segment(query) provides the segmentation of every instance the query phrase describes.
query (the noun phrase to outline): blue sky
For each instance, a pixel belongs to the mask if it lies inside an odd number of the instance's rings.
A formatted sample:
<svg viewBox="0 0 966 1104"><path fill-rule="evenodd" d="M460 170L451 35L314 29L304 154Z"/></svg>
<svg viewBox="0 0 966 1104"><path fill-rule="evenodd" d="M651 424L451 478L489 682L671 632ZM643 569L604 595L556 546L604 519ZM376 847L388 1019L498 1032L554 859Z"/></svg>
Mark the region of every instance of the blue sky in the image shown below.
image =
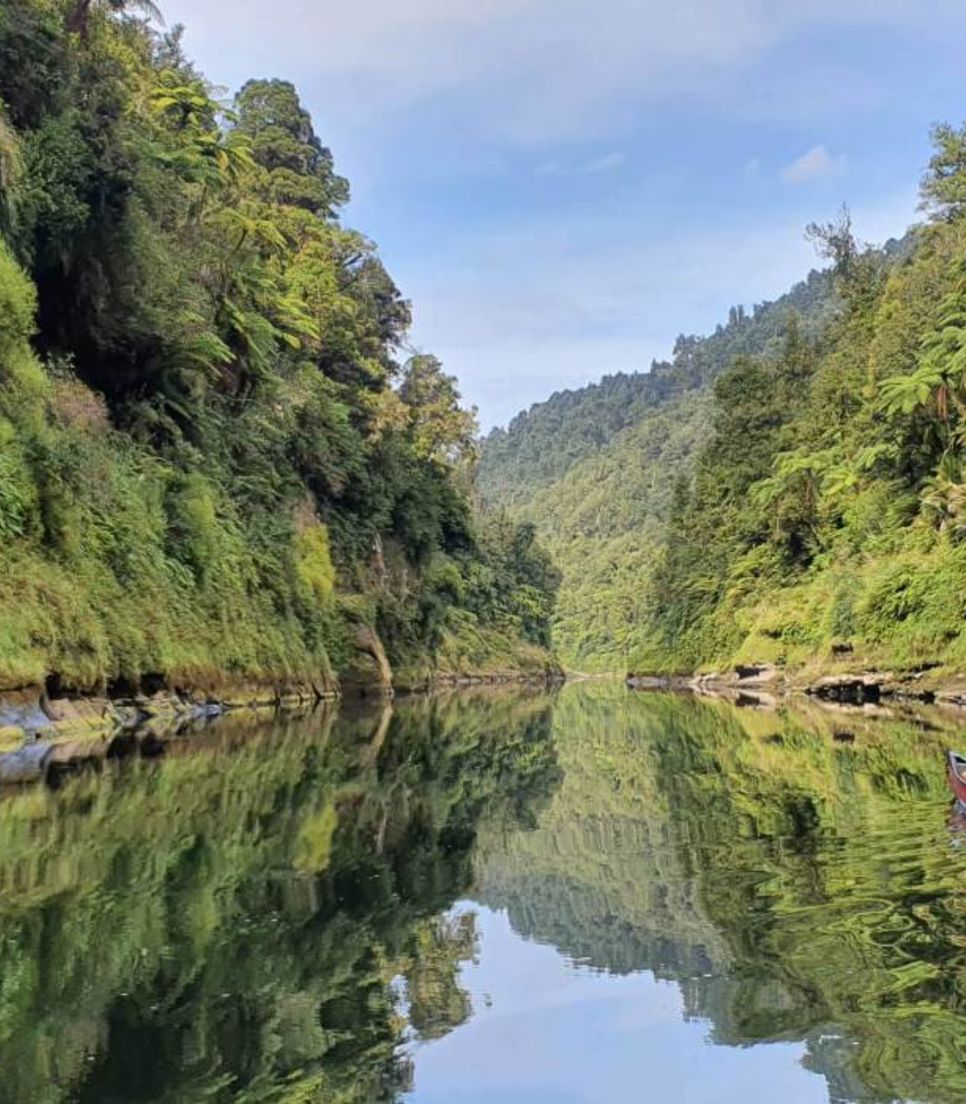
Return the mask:
<svg viewBox="0 0 966 1104"><path fill-rule="evenodd" d="M966 75L961 58L966 8L959 0L418 0L272 0L161 0L167 22L185 22L187 48L211 79L233 89L249 76L282 76L295 82L354 192L345 220L377 241L388 268L415 309L413 344L441 356L487 428L558 389L582 385L610 371L639 369L667 354L678 332L708 332L732 305L774 297L806 272L815 259L801 229L809 220L831 218L844 200L850 204L859 236L877 242L900 232L915 218L918 181L929 155L928 131L933 122L966 117Z"/></svg>
<svg viewBox="0 0 966 1104"><path fill-rule="evenodd" d="M461 984L471 996L471 1021L438 1040L415 1048L415 1093L405 1098L413 1104L612 1104L651 1101L663 1104L742 1104L777 1101L783 1104L826 1104L829 1095L823 1078L803 1068L804 1043L792 1042L735 1047L709 1045L710 1024L685 1017L678 986L645 973L617 976L573 965L551 947L526 941L512 931L506 915L473 905L480 939L479 961L462 969Z"/></svg>

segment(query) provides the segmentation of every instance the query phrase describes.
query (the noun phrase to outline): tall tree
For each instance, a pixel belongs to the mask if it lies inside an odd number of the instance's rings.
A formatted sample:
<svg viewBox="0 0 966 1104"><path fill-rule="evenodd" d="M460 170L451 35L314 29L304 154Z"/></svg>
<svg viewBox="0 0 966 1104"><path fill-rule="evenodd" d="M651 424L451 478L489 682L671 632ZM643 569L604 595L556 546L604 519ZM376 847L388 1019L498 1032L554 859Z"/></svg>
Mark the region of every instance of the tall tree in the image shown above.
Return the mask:
<svg viewBox="0 0 966 1104"><path fill-rule="evenodd" d="M300 207L323 217L331 217L350 198L347 180L335 173L332 154L315 133L310 115L303 107L294 86L290 82L275 79L247 81L236 97L237 128L251 138L254 159L266 172L265 191L274 201Z"/></svg>
<svg viewBox="0 0 966 1104"><path fill-rule="evenodd" d="M163 22L159 8L150 0L76 0L68 18L68 29L84 38L88 36L91 11L101 8L112 13L123 13L131 9L142 11L149 18Z"/></svg>
<svg viewBox="0 0 966 1104"><path fill-rule="evenodd" d="M404 368L400 397L409 409L410 430L416 453L423 458L451 464L470 459L474 454L477 429L475 410L467 410L462 405L455 377L445 373L442 363L435 356L421 354L410 357Z"/></svg>

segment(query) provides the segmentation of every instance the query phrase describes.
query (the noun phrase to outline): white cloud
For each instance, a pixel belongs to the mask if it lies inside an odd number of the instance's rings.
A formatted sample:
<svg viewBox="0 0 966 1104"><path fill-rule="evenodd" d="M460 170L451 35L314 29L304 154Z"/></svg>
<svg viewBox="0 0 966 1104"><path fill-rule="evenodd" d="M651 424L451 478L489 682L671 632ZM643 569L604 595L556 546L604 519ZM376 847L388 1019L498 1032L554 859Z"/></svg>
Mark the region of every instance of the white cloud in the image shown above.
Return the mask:
<svg viewBox="0 0 966 1104"><path fill-rule="evenodd" d="M922 24L920 7L907 0L751 0L555 0L359 0L343 5L318 4L316 0L274 0L269 17L259 0L161 0L169 23L186 21L188 47L206 61L211 77L235 84L255 70L294 77L321 116L348 130L361 124L392 130L400 115L430 101L453 127L522 148L549 148L553 143L616 136L638 122L642 108L681 99L736 113L788 111L799 115L834 92L837 105L870 95L867 83L847 70L816 79L817 57L804 66L787 66L775 75L766 97L747 73L773 50L810 31L831 36L856 28L915 31L921 42L941 26L948 37L966 28L966 11L957 0L935 0L928 27Z"/></svg>
<svg viewBox="0 0 966 1104"><path fill-rule="evenodd" d="M824 145L816 145L781 170L782 179L788 184L800 184L831 176L839 175L845 171L847 162L845 155L832 156Z"/></svg>
<svg viewBox="0 0 966 1104"><path fill-rule="evenodd" d="M609 223L595 216L560 224L554 217L505 225L499 233L465 233L454 245L462 263L444 265L429 251L398 274L416 304L414 340L434 350L459 377L465 399L478 405L484 427L504 423L519 410L559 389L581 386L615 370L646 370L652 359L668 357L678 332L710 333L735 301L750 303L778 296L821 263L801 231L808 218L823 214L805 202L797 213L756 220L753 228L740 222L676 226L658 237L646 231L628 238L627 225L635 222L635 213L622 207ZM852 212L858 236L875 242L903 232L916 211L916 190L912 187L873 206L856 205Z"/></svg>

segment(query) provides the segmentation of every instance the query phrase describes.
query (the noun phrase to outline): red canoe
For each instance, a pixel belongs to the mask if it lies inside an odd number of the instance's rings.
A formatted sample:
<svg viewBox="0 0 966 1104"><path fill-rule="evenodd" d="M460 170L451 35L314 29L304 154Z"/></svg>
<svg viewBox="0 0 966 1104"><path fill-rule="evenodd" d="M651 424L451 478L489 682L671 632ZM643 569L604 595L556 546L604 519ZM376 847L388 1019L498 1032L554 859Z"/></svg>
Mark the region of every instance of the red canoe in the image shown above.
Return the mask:
<svg viewBox="0 0 966 1104"><path fill-rule="evenodd" d="M948 755L948 776L950 787L961 805L966 806L966 757L949 750Z"/></svg>

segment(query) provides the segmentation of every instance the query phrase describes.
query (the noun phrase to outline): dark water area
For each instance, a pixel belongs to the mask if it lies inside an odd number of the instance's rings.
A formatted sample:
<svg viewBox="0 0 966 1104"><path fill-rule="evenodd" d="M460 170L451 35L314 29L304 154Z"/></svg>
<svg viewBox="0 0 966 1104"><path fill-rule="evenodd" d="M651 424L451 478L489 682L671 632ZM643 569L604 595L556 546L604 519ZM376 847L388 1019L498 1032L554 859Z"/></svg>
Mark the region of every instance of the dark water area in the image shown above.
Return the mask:
<svg viewBox="0 0 966 1104"><path fill-rule="evenodd" d="M403 1104L596 1104L602 1102L966 1101L966 826L952 809L943 774L945 747L966 744L955 715L801 709L767 712L591 682L543 693L474 693L399 702L362 711L258 722L231 717L174 743L157 759L124 763L0 797L0 1100L14 1102L392 1102Z"/></svg>

